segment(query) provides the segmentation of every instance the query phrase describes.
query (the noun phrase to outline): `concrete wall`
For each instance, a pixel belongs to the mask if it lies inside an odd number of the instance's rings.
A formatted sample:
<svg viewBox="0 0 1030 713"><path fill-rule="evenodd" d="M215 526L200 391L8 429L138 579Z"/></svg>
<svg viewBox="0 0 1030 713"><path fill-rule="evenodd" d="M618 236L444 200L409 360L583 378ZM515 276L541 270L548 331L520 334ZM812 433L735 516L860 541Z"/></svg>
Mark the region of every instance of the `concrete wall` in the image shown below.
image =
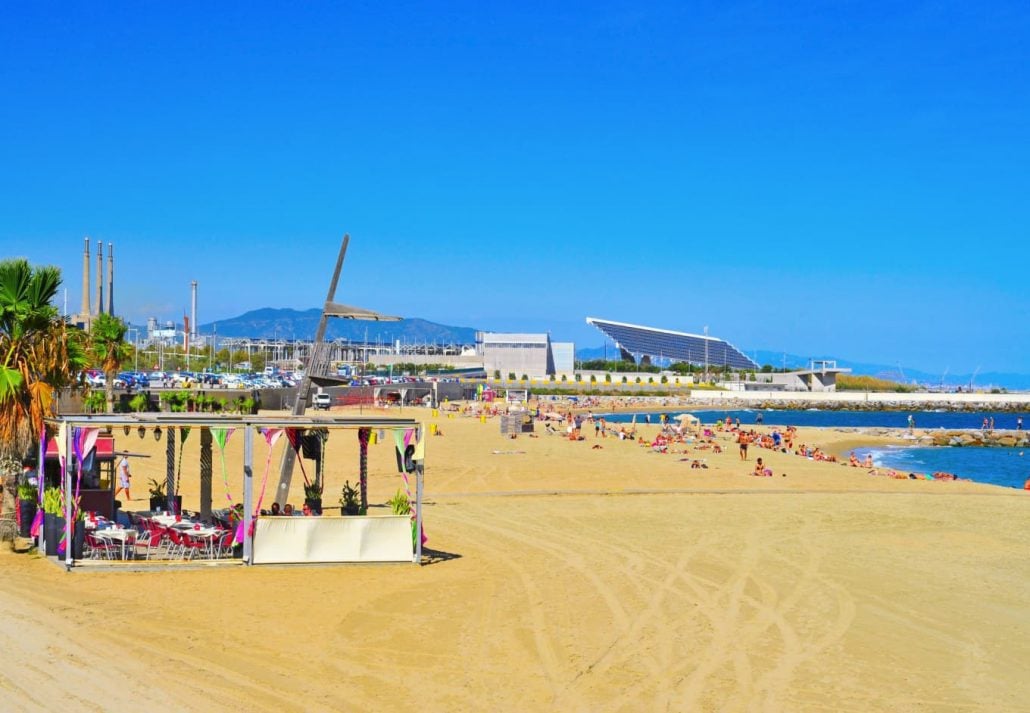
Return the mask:
<svg viewBox="0 0 1030 713"><path fill-rule="evenodd" d="M821 404L854 404L858 405L875 404L892 405L905 404L934 407L942 407L947 405L970 406L982 405L991 406L1003 406L1030 405L1030 394L1024 393L993 394L983 393L894 393L837 391L833 392L727 391L693 390L687 397L690 401L715 403L734 401L753 403L760 402L794 402L803 401L817 406Z"/></svg>
<svg viewBox="0 0 1030 713"><path fill-rule="evenodd" d="M517 377L521 377L524 373L532 378L540 378L549 375L549 367L548 350L545 345L534 348L518 348L492 347L484 344L484 352L483 363L488 375L492 375L495 370L500 372L503 378L513 372Z"/></svg>
<svg viewBox="0 0 1030 713"><path fill-rule="evenodd" d="M454 355L416 355L370 355L369 362L376 366L386 366L399 363L410 363L422 365L431 364L446 364L458 368L471 368L482 367L484 363L483 357L479 355L464 356Z"/></svg>

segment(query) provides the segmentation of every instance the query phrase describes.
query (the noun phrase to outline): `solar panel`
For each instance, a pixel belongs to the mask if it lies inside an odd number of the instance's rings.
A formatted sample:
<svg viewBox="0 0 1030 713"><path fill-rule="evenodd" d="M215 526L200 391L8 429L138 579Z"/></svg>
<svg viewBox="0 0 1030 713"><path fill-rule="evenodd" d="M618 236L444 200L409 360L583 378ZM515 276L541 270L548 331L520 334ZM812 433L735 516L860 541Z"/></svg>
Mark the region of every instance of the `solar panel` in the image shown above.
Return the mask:
<svg viewBox="0 0 1030 713"><path fill-rule="evenodd" d="M645 356L652 358L682 361L697 365L722 366L740 370L757 370L758 365L732 345L721 339L616 322L588 317L586 321L600 330L615 342L617 346L639 358Z"/></svg>

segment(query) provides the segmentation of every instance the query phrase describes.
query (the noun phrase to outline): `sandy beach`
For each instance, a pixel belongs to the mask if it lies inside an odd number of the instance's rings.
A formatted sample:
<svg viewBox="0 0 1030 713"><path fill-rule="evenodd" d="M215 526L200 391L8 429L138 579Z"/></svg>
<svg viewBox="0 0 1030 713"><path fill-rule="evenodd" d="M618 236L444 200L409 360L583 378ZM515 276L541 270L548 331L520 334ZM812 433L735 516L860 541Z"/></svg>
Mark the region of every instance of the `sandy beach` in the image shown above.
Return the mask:
<svg viewBox="0 0 1030 713"><path fill-rule="evenodd" d="M444 434L427 442L425 526L429 548L427 565L225 568L140 573L65 571L36 556L0 553L0 644L8 657L0 677L4 710L51 710L68 706L119 711L153 703L200 711L222 706L250 710L914 711L1030 711L1030 622L1029 493L966 482L932 482L871 476L865 470L752 448L745 464L727 433L716 437L724 452L709 449L664 454L616 437L571 442L560 436L502 438L497 421L404 408L402 415L435 422ZM332 506L344 479L357 480L357 442L347 433L330 437L324 501ZM154 457L134 459L133 508L146 509L146 479L163 473L164 444L130 435L117 444ZM389 441L370 447L370 502L381 504L401 486ZM198 436L186 441L182 485L185 508L198 507ZM856 441L856 434L803 428L797 439L838 454ZM230 495L239 498L242 443L230 441L226 454ZM214 488L216 508L226 496L216 450ZM773 468L774 477L749 476L759 455ZM256 478L263 475L267 446L255 446ZM299 473L290 500L302 501ZM281 443L272 454L272 487ZM650 438L658 426L637 426Z"/></svg>

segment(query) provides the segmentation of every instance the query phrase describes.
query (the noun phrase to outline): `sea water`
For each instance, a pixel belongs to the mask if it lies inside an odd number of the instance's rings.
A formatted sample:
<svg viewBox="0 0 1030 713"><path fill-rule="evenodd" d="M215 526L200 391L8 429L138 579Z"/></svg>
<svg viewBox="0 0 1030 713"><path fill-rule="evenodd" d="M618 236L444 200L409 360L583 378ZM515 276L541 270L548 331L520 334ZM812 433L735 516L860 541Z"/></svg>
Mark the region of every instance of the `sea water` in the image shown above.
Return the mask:
<svg viewBox="0 0 1030 713"><path fill-rule="evenodd" d="M856 448L855 453L861 461L868 454L872 454L874 464L879 467L894 469L900 473L932 473L941 471L952 473L961 478L1008 487L1021 488L1030 475L1030 455L1022 448L986 447L936 447L881 446L873 448Z"/></svg>
<svg viewBox="0 0 1030 713"><path fill-rule="evenodd" d="M931 429L979 429L986 417L989 426L992 418L995 430L1012 430L1016 428L1017 413L993 412L954 412L920 411L768 410L746 410L671 410L666 413L672 419L683 413L691 413L708 425L727 418L740 419L741 426L788 426L835 428L907 428L909 414L913 417L916 431ZM854 449L861 461L870 452L876 466L895 469L900 472L929 473L943 471L978 482L1020 488L1030 476L1030 449L993 447L969 447L880 446ZM649 417L652 424L659 423L659 414L623 414L604 414L606 421L616 423L635 422L642 425ZM1024 414L1024 424L1028 424L1028 417Z"/></svg>

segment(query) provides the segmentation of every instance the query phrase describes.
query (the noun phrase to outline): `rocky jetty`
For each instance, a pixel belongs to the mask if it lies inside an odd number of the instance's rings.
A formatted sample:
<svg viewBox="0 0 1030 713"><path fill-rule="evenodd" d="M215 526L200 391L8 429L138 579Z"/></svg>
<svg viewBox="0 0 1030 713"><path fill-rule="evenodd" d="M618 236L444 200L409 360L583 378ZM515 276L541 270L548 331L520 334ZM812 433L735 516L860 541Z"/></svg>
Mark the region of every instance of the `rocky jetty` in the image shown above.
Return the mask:
<svg viewBox="0 0 1030 713"><path fill-rule="evenodd" d="M966 430L942 430L931 433L932 441L935 446L972 447L1024 447L1030 445L1030 439L1026 431L989 431L965 429Z"/></svg>

